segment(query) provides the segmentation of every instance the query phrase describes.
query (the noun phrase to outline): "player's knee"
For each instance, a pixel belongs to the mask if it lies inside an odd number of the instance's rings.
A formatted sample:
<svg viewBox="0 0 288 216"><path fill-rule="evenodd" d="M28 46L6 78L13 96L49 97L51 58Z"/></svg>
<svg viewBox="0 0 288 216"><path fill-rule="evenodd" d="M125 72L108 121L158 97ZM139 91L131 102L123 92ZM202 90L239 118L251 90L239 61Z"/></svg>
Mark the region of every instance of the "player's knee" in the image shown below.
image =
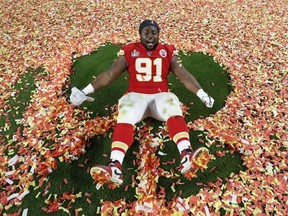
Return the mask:
<svg viewBox="0 0 288 216"><path fill-rule="evenodd" d="M135 112L136 109L135 108L133 109L124 106L120 109L119 110L118 116L117 118L117 122L120 123L129 123L134 125L135 124L139 121L140 115L139 117L139 113Z"/></svg>
<svg viewBox="0 0 288 216"><path fill-rule="evenodd" d="M181 105L178 98L173 94L165 94L167 95L163 95L162 100L159 100L159 102L157 105L159 114L163 117L162 118L166 120L174 116L180 116L184 115L182 113Z"/></svg>
<svg viewBox="0 0 288 216"><path fill-rule="evenodd" d="M143 114L142 115L142 110L139 108L140 104L139 102L134 100L130 100L129 97L125 97L119 101L118 108L118 113L117 122L120 123L129 123L134 125L135 124L140 121Z"/></svg>
<svg viewBox="0 0 288 216"><path fill-rule="evenodd" d="M180 107L176 105L171 105L163 109L162 114L162 115L166 121L171 117L176 116L180 116L184 115L182 113L182 111Z"/></svg>

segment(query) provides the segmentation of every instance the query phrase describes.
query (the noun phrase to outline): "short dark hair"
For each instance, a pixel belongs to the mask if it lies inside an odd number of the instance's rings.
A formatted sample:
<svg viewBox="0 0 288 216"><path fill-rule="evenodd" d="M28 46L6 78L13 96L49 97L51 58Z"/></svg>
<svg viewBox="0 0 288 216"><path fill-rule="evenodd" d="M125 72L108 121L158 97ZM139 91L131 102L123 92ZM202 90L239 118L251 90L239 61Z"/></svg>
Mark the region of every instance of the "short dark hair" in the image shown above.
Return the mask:
<svg viewBox="0 0 288 216"><path fill-rule="evenodd" d="M156 27L156 28L158 31L159 32L160 32L160 28L158 24L153 20L147 19L142 22L141 23L139 27L139 33L141 34L142 29L145 27L150 25Z"/></svg>

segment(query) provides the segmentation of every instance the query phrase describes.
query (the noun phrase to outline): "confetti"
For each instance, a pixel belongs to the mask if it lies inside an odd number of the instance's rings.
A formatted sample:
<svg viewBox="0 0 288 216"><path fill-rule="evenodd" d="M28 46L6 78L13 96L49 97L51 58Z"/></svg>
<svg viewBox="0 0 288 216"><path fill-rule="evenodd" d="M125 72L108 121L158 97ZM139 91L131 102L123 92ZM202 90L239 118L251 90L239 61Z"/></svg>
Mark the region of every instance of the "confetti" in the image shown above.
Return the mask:
<svg viewBox="0 0 288 216"><path fill-rule="evenodd" d="M42 185L53 170L57 169L57 163L76 160L84 154L87 141L92 136L106 134L115 124L115 116L91 118L87 113L70 105L63 94L63 90L71 73L72 58L76 58L90 53L109 40L112 44L120 44L138 39L137 29L139 22L148 16L159 21L161 28L161 38L165 41L175 44L179 50L206 53L227 70L230 76L233 90L226 100L223 108L207 118L186 123L190 130L207 131L207 139L212 140L211 145L215 144L214 139L227 146L230 150L239 152L247 170L230 176L224 185L220 179L203 187L197 195L175 200L167 204L155 190L158 179L157 174L169 175L158 168L159 158L155 154L148 155L149 149L142 149L145 160L143 164L136 162L145 175L138 175L133 182L135 186L142 183L137 189L138 205L147 208L154 215L172 214L219 215L220 210L227 214L242 215L285 215L287 211L287 128L288 122L286 116L288 112L287 72L287 4L284 0L266 1L165 1L165 8L162 1L144 5L136 1L129 1L122 5L107 1L73 1L69 6L63 1L44 1L34 4L28 1L0 2L1 25L0 72L0 114L6 120L0 129L0 159L1 175L0 182L3 189L0 193L0 206L6 206L0 209L0 214L5 214L16 202L20 195L25 200L25 188L32 186L34 177L38 188ZM18 93L14 87L29 68L43 68L46 75L40 73L33 75L36 88L22 117L15 122L23 127L21 134L18 129L10 138L4 135L11 129L10 110L19 111L19 105L11 106L8 101L15 99ZM124 200L112 202L104 202L98 212L111 213L111 209L126 209L136 216L136 204L126 205ZM61 206L58 200L51 199L47 207L42 208L44 212L69 211L66 207ZM145 166L153 161L153 172ZM159 196L154 202L149 195ZM190 210L183 206L183 202L188 203ZM146 197L143 192L144 187L148 192ZM226 152L217 152L221 156ZM54 143L49 147L48 142Z"/></svg>
<svg viewBox="0 0 288 216"><path fill-rule="evenodd" d="M28 214L28 208L27 208L23 210L22 215L23 216L27 216Z"/></svg>

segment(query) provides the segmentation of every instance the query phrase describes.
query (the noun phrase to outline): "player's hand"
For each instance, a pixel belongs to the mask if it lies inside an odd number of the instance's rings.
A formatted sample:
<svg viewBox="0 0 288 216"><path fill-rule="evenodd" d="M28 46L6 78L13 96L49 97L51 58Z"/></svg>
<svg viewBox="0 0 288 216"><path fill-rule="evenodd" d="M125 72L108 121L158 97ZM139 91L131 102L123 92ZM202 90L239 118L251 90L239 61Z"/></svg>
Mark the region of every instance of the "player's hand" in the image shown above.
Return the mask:
<svg viewBox="0 0 288 216"><path fill-rule="evenodd" d="M212 108L214 103L214 99L210 96L206 95L208 96L203 96L201 99L201 100L208 108Z"/></svg>
<svg viewBox="0 0 288 216"><path fill-rule="evenodd" d="M203 89L200 89L197 93L197 95L200 99L208 108L212 108L214 103L214 99L205 92L204 93Z"/></svg>
<svg viewBox="0 0 288 216"><path fill-rule="evenodd" d="M94 98L86 96L82 91L75 87L74 86L71 90L70 101L73 105L77 106L81 105L85 100L86 102L86 100L90 102L94 101Z"/></svg>

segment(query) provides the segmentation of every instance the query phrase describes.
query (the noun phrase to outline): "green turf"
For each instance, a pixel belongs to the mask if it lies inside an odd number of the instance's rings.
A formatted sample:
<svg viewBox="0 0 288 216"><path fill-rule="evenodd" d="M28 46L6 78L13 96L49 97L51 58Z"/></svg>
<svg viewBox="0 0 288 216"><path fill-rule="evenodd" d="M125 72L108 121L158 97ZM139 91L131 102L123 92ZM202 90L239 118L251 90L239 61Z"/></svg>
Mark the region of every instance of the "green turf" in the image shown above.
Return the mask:
<svg viewBox="0 0 288 216"><path fill-rule="evenodd" d="M104 47L104 45L90 55L88 55L75 59L73 63L73 69L74 73L71 77L71 86L76 86L81 89L83 88L90 82L100 73L110 67L117 56L117 52L119 51L119 46L108 44ZM96 99L93 103L84 102L84 106L89 110L93 111L94 115L98 115L100 116L107 115L107 111L103 108L116 104L118 100L123 94L127 90L128 85L125 79L127 76L125 73L105 88L101 89L96 93L90 95Z"/></svg>
<svg viewBox="0 0 288 216"><path fill-rule="evenodd" d="M82 208L80 215L95 215L97 207L101 206L101 200L108 200L112 201L124 198L129 202L136 200L135 195L135 188L129 187L127 191L123 189L132 183L132 175L136 175L135 170L138 168L132 164L136 158L134 152L138 152L139 148L139 144L136 140L133 145L128 151L125 157L123 165L124 182L122 187L112 190L105 188L97 191L90 176L87 172L87 169L95 164L106 164L110 158L102 156L105 154L110 156L110 144L111 142L110 133L105 136L95 137L89 141L85 154L77 161L70 163L59 163L58 169L50 175L48 181L51 186L47 195L43 196L41 195L47 183L40 188L33 190L25 198L21 208L29 208L29 215L43 215L47 214L41 208L47 206L44 202L50 194L52 200L54 194L60 195L66 192L77 194L82 192L82 197L77 198L75 202L71 204L70 212L73 214L75 209ZM181 58L184 66L194 75L206 92L216 100L213 109L208 109L196 96L191 93L177 80L172 76L169 77L172 91L177 95L182 103L189 107L189 115L184 118L187 122L206 117L218 111L224 106L226 97L232 90L227 72L214 61L212 57L201 53L189 53L185 56L181 51ZM174 179L161 177L158 184L159 187L165 187L166 197L168 201L179 194L182 190L182 197L198 194L197 193L201 187L195 183L203 183L214 182L218 177L224 180L232 173L236 173L246 168L243 166L239 153L231 155L228 151L224 157L216 157L216 160L210 161L208 169L203 172L198 172L198 177L189 181L181 176ZM120 46L110 44L106 44L91 54L75 59L73 63L73 73L70 78L71 85L65 89L68 98L71 86L76 86L82 88L92 81L98 74L109 67L116 57ZM90 95L96 99L93 103L86 102L80 107L92 112L92 117L109 115L110 111L109 107L114 105L127 89L127 74L125 73L106 88L100 90L96 93ZM161 163L176 159L176 163L172 165L161 165L161 168L167 170L174 169L179 163L179 154L175 144L170 141L165 143L164 148L160 150L168 155L160 157ZM200 146L199 138L205 141L205 132L197 131L190 131L191 140L194 147ZM162 123L154 120L151 123L153 127L152 133L157 132L158 128ZM217 145L212 145L210 151L214 156L217 150L223 151L223 147L217 147ZM176 192L172 192L171 185L180 179L184 184L175 186ZM33 86L33 75L27 74L30 85ZM31 93L27 92L23 100L28 102ZM59 211L54 215L67 215L64 211ZM69 183L65 185L63 179L67 179ZM62 207L68 207L67 200ZM85 196L85 193L90 193L91 197ZM39 192L38 199L34 199ZM86 202L88 197L91 203ZM10 209L11 213L15 208ZM21 88L16 85L15 88ZM84 166L78 166L84 164Z"/></svg>
<svg viewBox="0 0 288 216"><path fill-rule="evenodd" d="M39 69L37 72L32 70L27 71L25 74L23 74L15 85L13 89L13 94L9 99L8 103L11 109L4 115L0 117L0 128L4 127L5 123L9 122L11 125L9 129L5 131L1 132L6 136L7 136L7 139L10 139L12 134L15 133L18 127L17 123L17 119L18 119L22 118L22 114L23 112L26 108L30 100L32 90L35 89L34 80L35 73L42 71Z"/></svg>

